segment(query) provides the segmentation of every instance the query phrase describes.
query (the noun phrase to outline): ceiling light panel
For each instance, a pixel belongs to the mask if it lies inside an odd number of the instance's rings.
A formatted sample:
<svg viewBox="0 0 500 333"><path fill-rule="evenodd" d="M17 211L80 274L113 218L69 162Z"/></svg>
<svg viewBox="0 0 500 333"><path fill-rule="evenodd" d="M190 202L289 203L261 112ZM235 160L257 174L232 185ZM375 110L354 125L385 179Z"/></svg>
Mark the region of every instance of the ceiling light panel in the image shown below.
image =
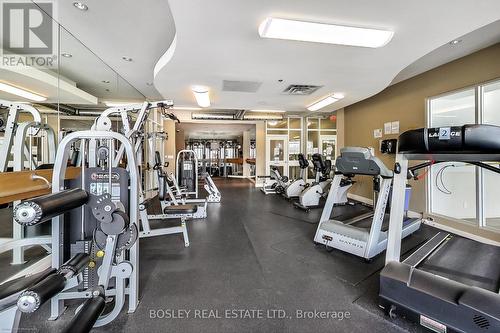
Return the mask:
<svg viewBox="0 0 500 333"><path fill-rule="evenodd" d="M310 111L316 111L334 103L338 101L339 100L344 98L344 95L339 93L334 93L308 106L307 109Z"/></svg>
<svg viewBox="0 0 500 333"><path fill-rule="evenodd" d="M193 87L192 90L198 105L201 107L210 107L211 103L210 102L209 92L208 89L200 87Z"/></svg>
<svg viewBox="0 0 500 333"><path fill-rule="evenodd" d="M338 25L274 18L271 17L264 20L259 27L259 33L262 38L270 38L332 44L376 48L384 46L392 39L394 32L386 30L373 29L356 27Z"/></svg>
<svg viewBox="0 0 500 333"><path fill-rule="evenodd" d="M1 91L21 97L25 98L32 101L41 102L42 102L48 99L47 98L39 95L20 88L16 87L3 83L0 82L0 91Z"/></svg>

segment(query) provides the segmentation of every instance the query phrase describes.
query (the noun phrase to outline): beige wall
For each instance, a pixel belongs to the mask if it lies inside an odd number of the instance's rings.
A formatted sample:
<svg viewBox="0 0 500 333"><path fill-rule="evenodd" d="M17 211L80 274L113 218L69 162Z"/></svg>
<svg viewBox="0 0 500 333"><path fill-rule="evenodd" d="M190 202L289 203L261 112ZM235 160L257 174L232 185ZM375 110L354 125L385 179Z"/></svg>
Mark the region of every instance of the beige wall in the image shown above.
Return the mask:
<svg viewBox="0 0 500 333"><path fill-rule="evenodd" d="M164 161L169 163L168 169L167 167L167 172L175 172L176 152L176 133L175 122L168 120L164 120L164 129L167 134L168 132L168 140L166 140L164 147L165 151L164 152Z"/></svg>
<svg viewBox="0 0 500 333"><path fill-rule="evenodd" d="M337 129L341 129L345 127L345 116L344 109L341 109L336 111L336 125L337 131L336 152L336 156L340 156L340 148L341 148L345 146L345 131L340 131Z"/></svg>
<svg viewBox="0 0 500 333"><path fill-rule="evenodd" d="M373 129L382 128L385 122L400 120L400 132L411 129L425 126L425 98L440 94L500 77L500 43L449 63L387 88L378 94L372 97L345 108L344 130L345 146L373 146L378 153L379 139L373 138ZM419 180L418 184L412 183L414 188L410 210L421 212L425 210L425 201L424 182ZM353 193L368 198L372 197L372 187L371 180L367 177L357 177L358 181L353 188ZM394 155L383 155L377 154L387 166L392 168L394 163ZM395 138L398 135L384 135L382 139ZM342 127L338 126L340 132Z"/></svg>
<svg viewBox="0 0 500 333"><path fill-rule="evenodd" d="M257 177L266 175L265 165L266 157L266 136L265 121L260 121L256 123L256 186L262 186L264 179Z"/></svg>

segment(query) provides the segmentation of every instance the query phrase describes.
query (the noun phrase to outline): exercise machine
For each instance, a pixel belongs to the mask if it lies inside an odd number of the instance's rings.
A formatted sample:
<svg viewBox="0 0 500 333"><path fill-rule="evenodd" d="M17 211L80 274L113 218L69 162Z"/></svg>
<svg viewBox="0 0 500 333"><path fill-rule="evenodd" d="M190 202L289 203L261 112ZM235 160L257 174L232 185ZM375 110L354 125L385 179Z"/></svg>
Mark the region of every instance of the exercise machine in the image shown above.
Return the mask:
<svg viewBox="0 0 500 333"><path fill-rule="evenodd" d="M500 127L489 125L465 125L439 128L423 128L404 132L399 137L396 159L386 264L380 275L380 307L393 318L399 314L432 331L439 332L500 332L500 271L498 263L500 252L499 243L491 241L488 245L483 238L477 236L474 226L460 232L460 237L446 232L439 232L407 258L401 262L402 219L404 212L404 193L407 180L410 160L428 160L412 170L431 166L435 163L444 162L465 162L499 174L500 169L484 162L500 161ZM446 229L438 223L432 223L434 227Z"/></svg>
<svg viewBox="0 0 500 333"><path fill-rule="evenodd" d="M209 203L220 203L221 199L221 194L211 176L208 172L202 172L199 176L199 168L200 168L195 151L191 150L180 150L177 155L177 164L175 180L182 192L186 197L184 201L188 203L203 203L205 200ZM208 194L206 198L199 198L199 182L200 178L204 182L203 187Z"/></svg>
<svg viewBox="0 0 500 333"><path fill-rule="evenodd" d="M299 178L290 183L285 189L284 196L289 199L295 198L299 197L301 193L305 190L308 185L305 181L306 174L309 163L303 154L299 154L298 157L299 166L300 170L300 174Z"/></svg>
<svg viewBox="0 0 500 333"><path fill-rule="evenodd" d="M39 111L31 105L0 100L0 108L5 108L9 110L6 121L4 125L4 135L2 143L0 147L0 172L5 172L9 170L15 171L34 170L40 168L51 167L54 162L56 151L56 145L55 134L52 128L42 122L42 117ZM26 249L34 245L41 246L50 254L50 238L42 235L32 235L28 236L24 227L12 221L12 238L0 238L0 254L12 250L12 264L17 265L25 263L24 253ZM33 120L19 122L21 112L30 114ZM35 149L34 146L33 137L42 138L41 145ZM16 200L13 204L14 209L20 202ZM38 179L38 176L33 175L33 179Z"/></svg>
<svg viewBox="0 0 500 333"><path fill-rule="evenodd" d="M4 132L3 141L0 150L0 172L6 172L11 165L15 172L27 169L34 170L42 164L53 164L56 150L56 143L54 131L51 127L43 123L40 112L34 107L28 104L11 102L0 99L0 108L9 108L7 119L4 125ZM36 136L41 137L42 132L45 136L47 156L43 156L40 162L33 158L35 152L33 150L32 138ZM19 122L19 117L21 112L29 113L34 120L29 121ZM38 155L44 155L39 153L37 150Z"/></svg>
<svg viewBox="0 0 500 333"><path fill-rule="evenodd" d="M156 170L158 179L158 195L152 198L143 201L139 206L142 230L139 232L140 237L149 237L172 234L182 234L185 247L190 246L186 222L188 220L194 218L199 206L191 204L189 205L178 203L175 195L172 193L171 188L168 184L169 180L161 162L161 157L159 152L155 152L155 158L156 162L153 168ZM157 228L152 228L150 224L150 220L163 220L172 218L180 220L180 225L176 226ZM149 214L148 210L151 210L156 200L161 208L161 214ZM175 205L167 205L163 202L170 196L171 200L175 200Z"/></svg>
<svg viewBox="0 0 500 333"><path fill-rule="evenodd" d="M132 144L124 135L110 131L83 131L67 134L60 143L54 164L51 187L53 193L23 201L13 210L14 220L27 228L51 221L51 252L52 268L38 277L35 281L17 287L6 297L11 299L17 295L17 305L9 305L10 314L15 316L20 312L33 312L38 310L43 303L50 302L50 320L56 320L66 309L65 302L69 300L79 300L83 302L76 310L76 314L66 330L68 332L87 332L93 327L99 327L110 323L116 318L127 302L129 312L134 312L138 304L138 271L139 267L138 246L138 221L139 175ZM73 143L78 141L81 143L83 157L79 177L65 182L67 164ZM128 168L113 167L113 154L116 143L120 144L129 163ZM96 167L90 166L90 143L93 139L100 143L95 152ZM18 319L10 317L6 315L13 325ZM110 304L105 312L106 303ZM23 278L16 281L28 281Z"/></svg>
<svg viewBox="0 0 500 333"><path fill-rule="evenodd" d="M283 194L288 183L288 177L281 175L278 168L272 165L270 171L270 176L260 176L257 178L264 178L265 180L263 185L260 190L265 194Z"/></svg>
<svg viewBox="0 0 500 333"><path fill-rule="evenodd" d="M330 185L331 179L329 179L329 175L331 171L332 166L330 160L324 161L321 154L316 153L312 155L312 159L313 169L315 173L315 179L311 185L306 188L300 193L298 202L294 202L294 206L302 209L308 211L313 208L317 208L320 207L320 200L323 198L327 188ZM347 202L347 199L344 201Z"/></svg>
<svg viewBox="0 0 500 333"><path fill-rule="evenodd" d="M353 147L341 148L341 154L336 160L336 171L320 221L313 241L318 244L323 244L329 248L335 248L369 260L386 249L387 241L389 215L385 213L393 176L393 172L386 167L381 160L373 156L369 148ZM341 187L341 182L344 176L367 175L380 179L380 188L374 211L354 217L344 221L330 219L336 197L336 193ZM420 219L401 217L402 223L401 234L403 238L418 230L421 223Z"/></svg>

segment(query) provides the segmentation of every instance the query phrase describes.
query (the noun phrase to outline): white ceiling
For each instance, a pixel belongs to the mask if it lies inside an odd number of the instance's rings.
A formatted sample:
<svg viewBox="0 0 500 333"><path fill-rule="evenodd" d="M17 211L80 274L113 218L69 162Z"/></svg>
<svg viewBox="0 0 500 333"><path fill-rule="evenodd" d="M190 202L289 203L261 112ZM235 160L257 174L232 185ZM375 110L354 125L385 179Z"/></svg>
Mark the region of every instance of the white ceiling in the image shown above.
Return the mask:
<svg viewBox="0 0 500 333"><path fill-rule="evenodd" d="M166 0L149 0L145 1L129 0L83 0L89 9L81 12L72 5L73 1L57 1L57 21L96 55L90 55L88 51L82 51L82 55L93 59L97 56L125 79L143 95L151 99L161 99L160 95L154 86L147 84L153 82L153 71L155 64L171 43L175 34L175 26ZM73 66L72 80L85 82L86 89L90 90L105 89L101 81L108 79L109 70L104 69L103 64L93 67L81 64L78 74L78 66ZM127 83L122 80L110 79L111 83L115 82L120 90L117 98L126 97L134 99L139 95L130 88L125 94ZM134 60L128 63L121 58L125 56L130 57ZM87 75L86 79L80 80L78 75ZM66 45L61 42L61 49L64 53ZM71 58L66 60L76 62L81 60ZM107 94L115 99L116 94ZM87 79L93 76L93 82ZM80 54L76 50L74 55ZM92 88L93 83L96 87Z"/></svg>
<svg viewBox="0 0 500 333"><path fill-rule="evenodd" d="M195 101L190 88L193 84L209 86L213 107L245 109L258 108L284 108L291 111L304 111L307 105L331 92L343 92L347 98L321 110L329 112L369 97L387 87L402 70L423 56L456 38L500 19L500 1L494 0L473 1L469 0L413 1L388 0L380 1L311 0L307 1L269 0L237 1L231 0L169 0L170 10L174 19L177 36L176 48L171 59L158 72L154 80L156 88L166 98L173 98L176 105L195 106ZM257 29L260 23L268 16L395 30L394 39L384 48L373 49L280 40L260 39ZM222 92L222 80L258 81L263 83L256 93ZM281 91L290 84L309 84L325 86L310 96L282 96Z"/></svg>
<svg viewBox="0 0 500 333"><path fill-rule="evenodd" d="M459 37L455 39L462 41L458 44L454 45L447 43L422 57L401 71L394 79L391 84L395 84L439 66L470 54L500 42L500 20L492 23L463 36Z"/></svg>
<svg viewBox="0 0 500 333"><path fill-rule="evenodd" d="M225 124L203 123L186 123L182 122L182 123L176 125L177 128L183 130L186 139L237 139L242 137L244 131L250 131L250 136L255 138L255 124Z"/></svg>

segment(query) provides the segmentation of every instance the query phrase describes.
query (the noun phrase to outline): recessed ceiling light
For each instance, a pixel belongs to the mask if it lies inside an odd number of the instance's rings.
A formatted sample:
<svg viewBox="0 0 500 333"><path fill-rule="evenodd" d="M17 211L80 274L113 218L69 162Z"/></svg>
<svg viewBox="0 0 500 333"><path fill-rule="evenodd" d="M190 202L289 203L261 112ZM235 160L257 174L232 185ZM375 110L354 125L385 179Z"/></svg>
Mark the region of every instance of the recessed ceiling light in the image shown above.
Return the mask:
<svg viewBox="0 0 500 333"><path fill-rule="evenodd" d="M72 54L68 53L61 53L61 56L67 58L71 58L72 56Z"/></svg>
<svg viewBox="0 0 500 333"><path fill-rule="evenodd" d="M385 46L392 38L395 32L386 30L364 28L329 24L291 20L268 17L259 25L259 33L261 37L266 38L284 39L291 40L313 42L375 48Z"/></svg>
<svg viewBox="0 0 500 333"><path fill-rule="evenodd" d="M202 110L202 108L198 107L179 106L174 106L173 109L176 110L180 110L193 111Z"/></svg>
<svg viewBox="0 0 500 333"><path fill-rule="evenodd" d="M344 98L344 95L339 93L334 93L308 106L307 109L310 111L316 111L325 107L339 100Z"/></svg>
<svg viewBox="0 0 500 333"><path fill-rule="evenodd" d="M132 62L134 60L130 57L126 56L122 56L122 58L123 60L128 62Z"/></svg>
<svg viewBox="0 0 500 333"><path fill-rule="evenodd" d="M103 80L100 82L107 84L111 83L110 82L109 80Z"/></svg>
<svg viewBox="0 0 500 333"><path fill-rule="evenodd" d="M88 10L88 6L81 2L73 2L73 6L78 9L82 11L86 11Z"/></svg>
<svg viewBox="0 0 500 333"><path fill-rule="evenodd" d="M40 102L47 100L47 98L33 93L23 89L16 87L3 83L0 82L0 91L3 91L7 93L22 97L33 101Z"/></svg>
<svg viewBox="0 0 500 333"><path fill-rule="evenodd" d="M195 98L197 102L200 107L208 107L211 105L210 100L208 88L196 86L192 88Z"/></svg>
<svg viewBox="0 0 500 333"><path fill-rule="evenodd" d="M462 42L462 40L460 39L454 39L456 40L452 40L452 41L448 43L451 45L456 45Z"/></svg>
<svg viewBox="0 0 500 333"><path fill-rule="evenodd" d="M278 123L278 122L274 120L272 121L268 121L268 125L272 126L276 126Z"/></svg>

